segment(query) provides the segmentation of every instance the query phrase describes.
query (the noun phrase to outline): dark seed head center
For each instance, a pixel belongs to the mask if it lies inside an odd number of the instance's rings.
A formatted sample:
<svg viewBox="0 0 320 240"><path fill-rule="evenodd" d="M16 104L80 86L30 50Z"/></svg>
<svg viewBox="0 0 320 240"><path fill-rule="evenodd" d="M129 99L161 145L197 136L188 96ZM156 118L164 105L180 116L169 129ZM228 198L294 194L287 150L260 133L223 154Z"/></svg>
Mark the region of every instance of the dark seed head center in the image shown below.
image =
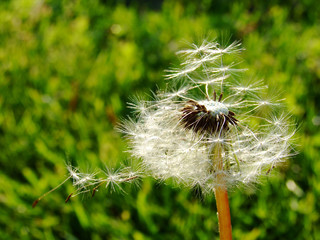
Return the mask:
<svg viewBox="0 0 320 240"><path fill-rule="evenodd" d="M222 95L220 95L219 101L213 100L205 100L196 102L192 100L188 101L182 109L181 121L184 127L192 130L197 133L218 134L220 134L229 130L229 124L236 126L238 121L234 116L236 115L231 111L229 111L228 107L224 103L220 102Z"/></svg>

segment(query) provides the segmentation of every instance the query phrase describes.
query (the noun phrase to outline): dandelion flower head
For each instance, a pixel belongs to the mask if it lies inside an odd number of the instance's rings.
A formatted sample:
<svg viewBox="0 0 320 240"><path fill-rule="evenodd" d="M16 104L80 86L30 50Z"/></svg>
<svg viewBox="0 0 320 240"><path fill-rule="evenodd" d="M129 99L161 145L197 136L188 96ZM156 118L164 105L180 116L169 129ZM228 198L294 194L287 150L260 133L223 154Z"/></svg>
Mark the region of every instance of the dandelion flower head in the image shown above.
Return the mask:
<svg viewBox="0 0 320 240"><path fill-rule="evenodd" d="M144 172L160 180L173 179L178 183L190 187L199 186L207 192L214 191L218 184L217 176L222 176L229 189L240 184L249 186L257 182L262 175L266 175L276 166L290 156L291 148L290 140L295 132L290 130L287 114L282 113L280 101L273 97L265 97L268 90L262 81L247 80L243 76L244 69L237 69L237 62L232 62L241 51L240 44L236 42L226 47L222 46L216 42L205 41L199 46L192 44L190 49L179 51L182 61L178 68L169 70L167 76L168 90L156 93L152 101L143 101L139 100L130 106L136 111L136 119L126 121L122 126L122 130L128 136L131 148L130 153L136 158L141 159ZM217 168L215 146L221 146L222 167Z"/></svg>

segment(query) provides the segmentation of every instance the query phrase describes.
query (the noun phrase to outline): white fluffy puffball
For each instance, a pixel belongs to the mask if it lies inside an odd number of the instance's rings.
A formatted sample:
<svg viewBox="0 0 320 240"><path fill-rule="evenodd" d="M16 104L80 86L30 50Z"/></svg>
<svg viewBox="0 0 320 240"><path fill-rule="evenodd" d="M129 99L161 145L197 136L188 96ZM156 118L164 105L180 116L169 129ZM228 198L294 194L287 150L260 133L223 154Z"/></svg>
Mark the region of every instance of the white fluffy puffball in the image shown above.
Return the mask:
<svg viewBox="0 0 320 240"><path fill-rule="evenodd" d="M238 63L232 62L242 50L239 43L234 43L226 47L222 47L216 42L205 41L199 46L192 44L191 49L184 50L177 52L183 60L179 67L168 71L168 90L156 93L153 101L145 101L137 100L135 104L129 105L136 111L136 118L124 121L120 129L128 136L130 147L130 152L135 159L141 159L144 174L150 175L159 180L174 179L177 183L190 187L199 186L206 192L214 191L221 180L217 181L217 176L223 176L223 181L229 189L240 184L250 186L259 181L260 176L265 176L276 166L292 154L290 141L295 131L289 121L289 114L283 113L280 101L273 97L264 97L269 89L260 81L246 80L243 73L244 69L235 68ZM223 166L217 167L217 158L222 158ZM219 156L214 150L218 145L221 149Z"/></svg>

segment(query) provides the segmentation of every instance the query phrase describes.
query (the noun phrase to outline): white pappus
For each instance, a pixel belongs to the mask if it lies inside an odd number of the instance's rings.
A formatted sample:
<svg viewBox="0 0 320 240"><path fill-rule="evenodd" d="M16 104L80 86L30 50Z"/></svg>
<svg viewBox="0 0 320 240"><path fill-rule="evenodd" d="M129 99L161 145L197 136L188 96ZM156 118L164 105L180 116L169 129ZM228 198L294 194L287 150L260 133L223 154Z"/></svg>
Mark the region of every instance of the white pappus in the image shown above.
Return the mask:
<svg viewBox="0 0 320 240"><path fill-rule="evenodd" d="M168 71L167 77L169 90L157 93L152 101L138 101L130 106L136 111L136 120L130 119L122 123L121 130L127 135L130 145L130 152L134 158L141 159L144 173L160 180L173 179L178 183L190 187L199 186L206 192L214 191L218 184L217 175L223 176L224 182L229 189L240 184L250 186L258 181L260 176L266 175L276 166L292 154L290 142L294 134L287 114L282 112L280 100L273 98L261 98L268 90L261 81L247 81L242 73L244 69L235 68L238 63L232 62L242 50L237 42L223 48L216 42L205 41L199 46L192 44L190 49L177 52L183 60L179 67ZM223 168L217 168L213 149L218 143L222 150Z"/></svg>

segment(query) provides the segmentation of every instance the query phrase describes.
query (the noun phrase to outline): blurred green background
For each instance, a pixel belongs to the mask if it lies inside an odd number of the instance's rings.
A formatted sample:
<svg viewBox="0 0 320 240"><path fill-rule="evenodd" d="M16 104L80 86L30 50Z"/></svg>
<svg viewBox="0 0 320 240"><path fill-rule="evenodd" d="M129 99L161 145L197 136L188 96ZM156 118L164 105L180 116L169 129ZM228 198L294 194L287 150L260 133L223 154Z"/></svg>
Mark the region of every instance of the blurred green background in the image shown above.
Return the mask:
<svg viewBox="0 0 320 240"><path fill-rule="evenodd" d="M124 186L126 193L112 193L101 189L92 200L90 196L79 195L65 205L64 200L74 189L71 181L41 201L36 208L32 209L32 201L64 180L67 175L65 161L75 161L85 172L106 166L115 167L130 157L125 153L126 143L114 128L118 122L132 114L125 106L136 95L148 98L152 91L165 86L164 71L178 61L174 53L188 42L197 42L206 37L221 36L230 41L241 40L246 51L241 56L253 75L263 78L270 85L281 90L281 96L286 98L286 104L299 128L296 138L298 154L254 192L239 190L230 193L230 200L234 239L320 239L320 130L320 45L319 2L310 0L272 1L199 1L175 1L33 0L0 0L0 239L214 239L218 237L218 230L215 201L212 195L201 200L195 193L186 189L180 189L148 179L141 182L140 187Z"/></svg>

